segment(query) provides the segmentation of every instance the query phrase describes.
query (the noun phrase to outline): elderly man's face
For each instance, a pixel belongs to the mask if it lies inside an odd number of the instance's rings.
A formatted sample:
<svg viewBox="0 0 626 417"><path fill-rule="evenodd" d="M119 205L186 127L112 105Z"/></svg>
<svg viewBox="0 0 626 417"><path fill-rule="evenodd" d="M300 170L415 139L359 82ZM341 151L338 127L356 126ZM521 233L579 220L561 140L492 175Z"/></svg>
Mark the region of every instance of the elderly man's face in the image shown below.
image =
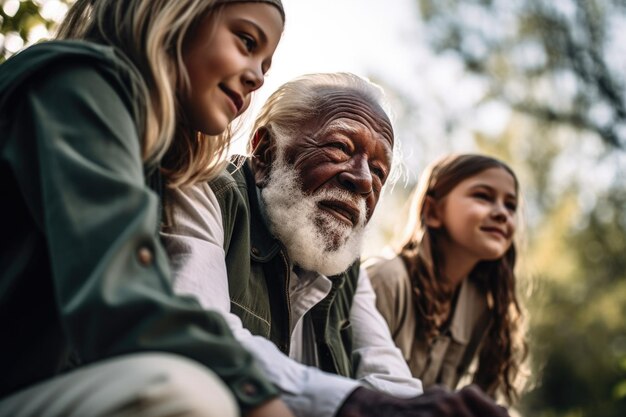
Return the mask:
<svg viewBox="0 0 626 417"><path fill-rule="evenodd" d="M379 199L380 193L391 168L393 141L392 127L382 109L376 108L356 94L348 92L332 92L325 95L326 100L320 111L320 117L310 121L303 126L301 135L294 138L285 148L285 160L299 172L303 192L308 195L315 194L324 189L339 188L364 198L367 206L366 220L369 220ZM327 200L319 202L318 206L341 221L353 227L359 214L355 205Z"/></svg>
<svg viewBox="0 0 626 417"><path fill-rule="evenodd" d="M332 276L343 271L359 256L365 225L372 215L391 167L393 136L391 126L384 112L355 94L344 92L326 92L318 117L303 124L299 134L281 138L276 136L259 146L252 164L258 186L262 188L262 195L273 234L282 241L294 263L304 268Z"/></svg>

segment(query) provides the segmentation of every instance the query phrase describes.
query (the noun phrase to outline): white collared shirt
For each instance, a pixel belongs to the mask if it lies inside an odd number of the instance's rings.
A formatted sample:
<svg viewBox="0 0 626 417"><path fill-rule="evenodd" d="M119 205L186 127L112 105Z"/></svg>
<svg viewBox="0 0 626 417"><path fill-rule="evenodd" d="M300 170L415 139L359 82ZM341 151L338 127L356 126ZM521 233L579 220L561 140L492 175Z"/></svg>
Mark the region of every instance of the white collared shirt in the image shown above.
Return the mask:
<svg viewBox="0 0 626 417"><path fill-rule="evenodd" d="M305 314L328 295L332 287L332 282L325 276L315 272L304 270L299 270L296 272L295 268L291 268L291 277L289 283L289 292L291 305L290 330L290 348L289 357L303 364L311 366L319 367L319 360L315 346L315 338L314 329L309 315Z"/></svg>
<svg viewBox="0 0 626 417"><path fill-rule="evenodd" d="M401 397L411 397L422 393L421 381L411 377L410 371L400 352L394 344L384 320L375 308L375 295L362 268L349 319L353 327L354 347L353 354L360 358L355 380L324 372L312 366L306 366L301 362L317 364L310 326L306 325L306 313L330 291L330 279L314 272L292 280L293 285L290 289L292 308L291 350L290 355L293 359L287 358L270 340L252 334L244 328L239 317L230 312L230 301L224 249L224 232L219 204L213 192L205 182L181 191L174 191L172 195L173 214L175 226L161 235L170 257L174 275L174 288L177 293L194 295L205 308L221 312L235 336L254 356L270 381L281 390L282 398L297 416L334 416L338 409L352 391L362 385Z"/></svg>

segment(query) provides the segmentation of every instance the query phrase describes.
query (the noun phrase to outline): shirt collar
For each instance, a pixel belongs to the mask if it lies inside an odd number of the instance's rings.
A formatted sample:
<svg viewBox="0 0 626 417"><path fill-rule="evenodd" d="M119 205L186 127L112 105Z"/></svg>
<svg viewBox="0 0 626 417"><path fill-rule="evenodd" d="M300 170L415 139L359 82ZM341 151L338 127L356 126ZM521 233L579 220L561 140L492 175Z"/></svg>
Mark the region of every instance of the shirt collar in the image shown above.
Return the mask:
<svg viewBox="0 0 626 417"><path fill-rule="evenodd" d="M452 338L456 341L463 344L469 343L474 330L488 309L486 295L480 292L474 283L468 278L462 281L449 330Z"/></svg>

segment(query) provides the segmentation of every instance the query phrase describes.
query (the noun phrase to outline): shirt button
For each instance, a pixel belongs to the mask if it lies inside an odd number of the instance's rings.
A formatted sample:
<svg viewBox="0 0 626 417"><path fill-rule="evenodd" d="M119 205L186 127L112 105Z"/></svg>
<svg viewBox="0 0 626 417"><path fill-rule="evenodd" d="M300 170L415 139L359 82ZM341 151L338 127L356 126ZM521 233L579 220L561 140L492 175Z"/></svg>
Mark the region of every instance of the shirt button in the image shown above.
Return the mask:
<svg viewBox="0 0 626 417"><path fill-rule="evenodd" d="M248 382L241 384L241 389L244 394L251 397L256 395L257 393L257 387L253 384Z"/></svg>
<svg viewBox="0 0 626 417"><path fill-rule="evenodd" d="M149 266L153 261L153 255L152 251L148 248L144 246L144 247L139 248L137 252L137 258L141 265L145 266Z"/></svg>

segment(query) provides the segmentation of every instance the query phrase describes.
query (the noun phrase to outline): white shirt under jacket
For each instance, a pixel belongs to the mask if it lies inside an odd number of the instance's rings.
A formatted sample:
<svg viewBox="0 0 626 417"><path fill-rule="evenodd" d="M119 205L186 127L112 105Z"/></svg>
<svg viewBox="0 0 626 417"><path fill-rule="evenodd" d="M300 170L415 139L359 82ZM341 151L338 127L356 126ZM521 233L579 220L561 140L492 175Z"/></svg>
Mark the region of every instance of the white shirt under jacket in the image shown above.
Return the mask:
<svg viewBox="0 0 626 417"><path fill-rule="evenodd" d="M293 308L290 359L269 340L252 334L244 328L239 317L231 313L227 273L223 245L224 236L221 212L217 199L207 183L202 183L182 191L175 191L172 195L174 226L161 235L170 257L174 275L174 288L177 293L194 295L205 308L222 312L234 335L254 356L270 381L274 383L282 393L281 397L297 416L318 417L334 415L349 394L357 387L361 385L400 397L410 397L422 394L422 382L412 377L409 369L399 350L394 344L385 321L375 307L375 294L364 269L361 271L349 319L353 327L353 353L360 357L355 380L323 372L313 366L316 362L311 331L305 313L325 296L330 288L330 279L319 274L305 271L292 272L290 295Z"/></svg>

